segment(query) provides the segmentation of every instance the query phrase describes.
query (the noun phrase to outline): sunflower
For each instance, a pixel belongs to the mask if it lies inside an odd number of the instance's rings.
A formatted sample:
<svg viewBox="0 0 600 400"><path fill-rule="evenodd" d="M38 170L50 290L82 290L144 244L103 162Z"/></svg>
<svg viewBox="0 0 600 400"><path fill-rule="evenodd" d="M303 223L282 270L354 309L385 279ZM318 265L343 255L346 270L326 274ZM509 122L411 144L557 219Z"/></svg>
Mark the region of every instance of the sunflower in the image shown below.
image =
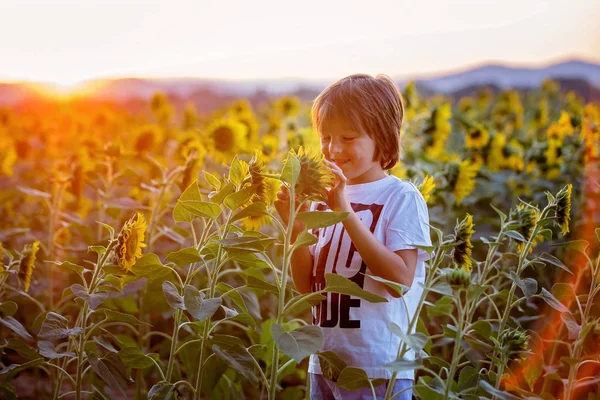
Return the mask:
<svg viewBox="0 0 600 400"><path fill-rule="evenodd" d="M234 120L221 118L213 121L206 129L206 136L208 140L211 152L217 162L226 163L230 161L234 156L246 149L247 145L246 128L241 122Z"/></svg>
<svg viewBox="0 0 600 400"><path fill-rule="evenodd" d="M13 176L13 168L16 163L18 158L17 153L12 145L8 144L5 148L0 151L0 173L9 176Z"/></svg>
<svg viewBox="0 0 600 400"><path fill-rule="evenodd" d="M23 283L25 292L28 292L30 286L32 273L35 266L36 255L39 249L40 244L38 241L34 241L32 245L24 250L23 257L20 262L19 266L18 277Z"/></svg>
<svg viewBox="0 0 600 400"><path fill-rule="evenodd" d="M145 125L136 131L135 135L135 139L134 146L135 150L138 154L150 152L153 149L162 141L160 129L157 125Z"/></svg>
<svg viewBox="0 0 600 400"><path fill-rule="evenodd" d="M473 245L472 246L471 240L473 233L474 233L472 215L468 214L455 228L455 243L457 243L453 251L453 259L456 266L465 270L470 273L472 269L472 264L471 257Z"/></svg>
<svg viewBox="0 0 600 400"><path fill-rule="evenodd" d="M138 259L142 256L142 249L147 245L143 243L146 229L147 227L146 222L142 214L138 212L138 213L125 223L118 237L118 244L115 250L115 254L117 263L122 270L129 272Z"/></svg>
<svg viewBox="0 0 600 400"><path fill-rule="evenodd" d="M252 197L251 202L260 202L267 203L267 193L268 189L266 179L263 175L265 164L263 160L259 151L256 151L254 156L251 160L249 164L249 172L251 179L251 184L255 191L254 195Z"/></svg>
<svg viewBox="0 0 600 400"><path fill-rule="evenodd" d="M186 104L184 111L182 126L182 130L187 130L195 128L198 122L198 117L196 109L194 103L190 102Z"/></svg>
<svg viewBox="0 0 600 400"><path fill-rule="evenodd" d="M202 165L202 158L198 157L196 152L194 151L186 161L184 170L182 173L181 181L179 183L180 190L183 192L194 180L196 180L200 169Z"/></svg>
<svg viewBox="0 0 600 400"><path fill-rule="evenodd" d="M506 137L503 133L498 132L494 136L491 141L489 154L487 160L487 168L492 172L498 172L503 167L504 163L504 155L503 150L506 143Z"/></svg>
<svg viewBox="0 0 600 400"><path fill-rule="evenodd" d="M462 161L454 161L449 163L447 173L447 179L449 186L453 193L456 199L456 204L459 205L463 199L471 193L475 186L475 178L480 167L468 160L464 160Z"/></svg>
<svg viewBox="0 0 600 400"><path fill-rule="evenodd" d="M573 134L574 130L571 117L568 112L567 112L563 110L561 114L557 123L556 124L561 132L563 136L569 136Z"/></svg>
<svg viewBox="0 0 600 400"><path fill-rule="evenodd" d="M250 112L245 112L247 113L237 114L234 119L243 124L245 128L246 138L248 150L254 149L257 145L259 138L259 129L260 125L254 114Z"/></svg>
<svg viewBox="0 0 600 400"><path fill-rule="evenodd" d="M275 104L275 108L279 114L283 116L288 117L294 116L298 114L300 107L300 100L295 96L284 96L276 100Z"/></svg>
<svg viewBox="0 0 600 400"><path fill-rule="evenodd" d="M424 132L426 138L425 147L425 152L429 158L437 158L444 150L446 141L451 131L451 126L449 121L452 116L450 104L444 104L435 107L432 111L429 119L426 124L423 132Z"/></svg>
<svg viewBox="0 0 600 400"><path fill-rule="evenodd" d="M567 184L557 195L556 220L562 230L562 235L565 236L569 231L569 226L571 207L572 184Z"/></svg>
<svg viewBox="0 0 600 400"><path fill-rule="evenodd" d="M393 168L389 170L389 175L392 175L397 177L400 179L407 179L408 175L407 176L407 171L404 166L401 162L398 162Z"/></svg>
<svg viewBox="0 0 600 400"><path fill-rule="evenodd" d="M268 162L275 159L278 153L279 143L279 137L275 135L269 134L265 134L262 138L262 144L261 146L262 150L262 154L266 162Z"/></svg>
<svg viewBox="0 0 600 400"><path fill-rule="evenodd" d="M295 193L310 198L314 198L321 201L327 201L327 189L331 184L334 178L333 172L323 163L324 158L323 154L312 149L305 149L301 146L297 152L293 149L288 152L288 157L296 157L300 164L300 171L297 182L295 186Z"/></svg>
<svg viewBox="0 0 600 400"><path fill-rule="evenodd" d="M418 188L422 195L426 203L427 202L428 202L430 198L435 187L435 181L433 177L429 175L428 175L418 187Z"/></svg>
<svg viewBox="0 0 600 400"><path fill-rule="evenodd" d="M539 216L538 211L533 207L524 204L520 204L515 209L510 210L510 219L514 221L518 224L517 232L521 234L528 242L531 237ZM518 241L516 242L518 251L521 252L525 245L523 242ZM537 238L535 238L532 243L533 244L530 249L531 252L537 242Z"/></svg>
<svg viewBox="0 0 600 400"><path fill-rule="evenodd" d="M468 130L466 136L466 145L467 149L480 149L486 146L490 139L490 135L487 129L480 125L477 125Z"/></svg>
<svg viewBox="0 0 600 400"><path fill-rule="evenodd" d="M253 113L252 106L248 100L244 98L241 98L237 100L229 107L229 114L235 117L249 113Z"/></svg>

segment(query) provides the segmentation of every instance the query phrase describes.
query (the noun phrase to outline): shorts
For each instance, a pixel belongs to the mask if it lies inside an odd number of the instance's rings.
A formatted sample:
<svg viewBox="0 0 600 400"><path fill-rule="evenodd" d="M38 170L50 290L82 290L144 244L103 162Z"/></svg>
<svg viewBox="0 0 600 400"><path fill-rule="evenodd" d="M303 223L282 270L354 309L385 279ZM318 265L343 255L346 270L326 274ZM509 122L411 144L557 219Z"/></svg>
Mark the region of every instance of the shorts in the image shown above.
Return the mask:
<svg viewBox="0 0 600 400"><path fill-rule="evenodd" d="M329 381L320 374L309 373L310 377L310 400L373 400L373 393L370 387L358 389L353 391L347 390L337 386L335 382ZM412 393L413 379L397 379L391 395L402 392L393 399L395 400L412 400ZM375 387L375 392L377 400L384 399L389 382Z"/></svg>

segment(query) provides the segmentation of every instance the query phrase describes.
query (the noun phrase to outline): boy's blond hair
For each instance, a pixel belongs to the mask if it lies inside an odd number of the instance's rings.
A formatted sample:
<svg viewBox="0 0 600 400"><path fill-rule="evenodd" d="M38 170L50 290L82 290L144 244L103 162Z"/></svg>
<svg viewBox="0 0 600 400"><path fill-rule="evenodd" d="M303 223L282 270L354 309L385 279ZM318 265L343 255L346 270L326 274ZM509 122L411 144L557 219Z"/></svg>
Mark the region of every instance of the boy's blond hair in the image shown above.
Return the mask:
<svg viewBox="0 0 600 400"><path fill-rule="evenodd" d="M384 171L393 168L399 160L400 154L400 132L403 120L404 110L401 93L397 86L389 76L380 73L375 78L367 74L355 74L336 81L321 92L314 102L312 108L312 124L320 134L324 121L334 118L338 118L350 125L353 129L366 134L375 141L375 159L379 161Z"/></svg>

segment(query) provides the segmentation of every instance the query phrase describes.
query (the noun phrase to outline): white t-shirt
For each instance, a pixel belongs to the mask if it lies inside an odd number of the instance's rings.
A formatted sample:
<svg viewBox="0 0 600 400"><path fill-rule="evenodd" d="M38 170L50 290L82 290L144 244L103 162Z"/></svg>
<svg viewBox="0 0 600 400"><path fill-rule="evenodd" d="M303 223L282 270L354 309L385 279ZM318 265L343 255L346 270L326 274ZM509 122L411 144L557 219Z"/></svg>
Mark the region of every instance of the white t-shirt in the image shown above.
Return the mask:
<svg viewBox="0 0 600 400"><path fill-rule="evenodd" d="M392 371L382 366L395 361L401 340L389 328L389 322L394 322L406 333L409 319L402 298L393 298L385 289L384 285L365 276L371 274L347 234L342 223L338 224L312 231L318 238L318 243L308 247L314 258L312 281L312 291L321 290L325 285L324 273L336 273L352 280L365 290L386 298L388 302L374 303L351 296L327 292L327 299L313 309L313 324L321 327L324 341L321 351L333 351L345 361L347 365L364 369L370 378L391 378ZM391 175L377 181L347 186L347 193L353 209L378 240L392 251L415 248L409 245L431 245L427 205L419 191L413 184ZM423 288L417 282L424 282L425 274L424 261L430 258L426 251L419 249L414 281L408 293L403 296L410 316L414 315ZM311 355L308 372L321 374L318 355ZM398 372L397 379L414 379L414 371L409 370ZM329 211L323 203L313 203L311 209ZM410 349L405 358L414 360L414 352Z"/></svg>

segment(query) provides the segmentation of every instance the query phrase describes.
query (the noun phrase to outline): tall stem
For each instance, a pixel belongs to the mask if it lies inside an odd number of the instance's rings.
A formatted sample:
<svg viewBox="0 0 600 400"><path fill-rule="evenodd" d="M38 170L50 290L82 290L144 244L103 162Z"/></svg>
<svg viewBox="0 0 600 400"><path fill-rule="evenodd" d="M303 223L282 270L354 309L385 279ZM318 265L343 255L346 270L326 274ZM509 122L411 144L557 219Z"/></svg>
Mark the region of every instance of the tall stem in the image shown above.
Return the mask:
<svg viewBox="0 0 600 400"><path fill-rule="evenodd" d="M458 363L460 362L460 345L462 340L462 336L464 327L464 310L462 304L462 288L457 293L458 319L457 336L454 345L452 357L452 361L447 381L445 385L444 400L448 398L450 387L452 384Z"/></svg>
<svg viewBox="0 0 600 400"><path fill-rule="evenodd" d="M285 303L285 298L287 283L288 273L291 261L291 254L290 254L293 229L292 228L295 218L295 191L294 185L290 185L290 206L289 215L284 244L282 274L279 290L278 306L277 311L277 316L276 320L277 324L281 324L283 311ZM273 342L273 354L271 366L271 380L269 390L269 400L275 400L277 387L278 375L279 350L274 341Z"/></svg>

